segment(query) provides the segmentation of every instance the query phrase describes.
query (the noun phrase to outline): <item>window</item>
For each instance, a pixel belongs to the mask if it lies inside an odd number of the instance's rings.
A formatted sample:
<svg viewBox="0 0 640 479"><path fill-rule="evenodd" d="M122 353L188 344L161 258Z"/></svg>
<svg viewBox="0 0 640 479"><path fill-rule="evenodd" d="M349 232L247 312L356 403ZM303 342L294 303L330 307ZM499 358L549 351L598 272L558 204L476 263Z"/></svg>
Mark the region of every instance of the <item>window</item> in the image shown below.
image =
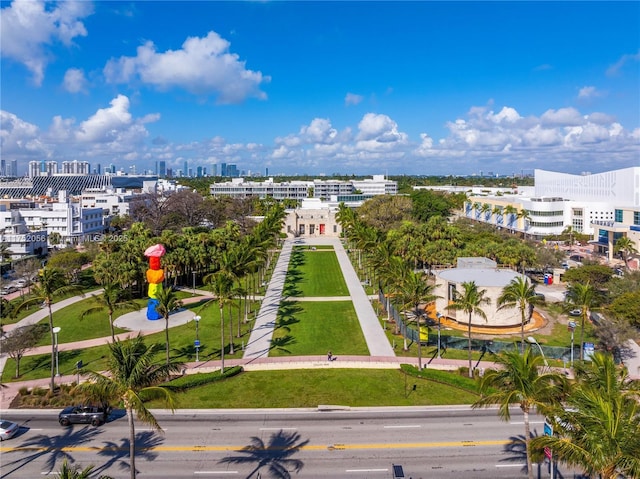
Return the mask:
<svg viewBox="0 0 640 479"><path fill-rule="evenodd" d="M309 234L311 235L315 234L315 224L310 224L309 227Z"/></svg>
<svg viewBox="0 0 640 479"><path fill-rule="evenodd" d="M615 209L615 222L623 223L623 210L619 209Z"/></svg>
<svg viewBox="0 0 640 479"><path fill-rule="evenodd" d="M300 224L299 227L299 233L300 235L304 235L305 233L305 226L304 224Z"/></svg>
<svg viewBox="0 0 640 479"><path fill-rule="evenodd" d="M640 211L635 211L633 217L633 224L636 225L640 225Z"/></svg>

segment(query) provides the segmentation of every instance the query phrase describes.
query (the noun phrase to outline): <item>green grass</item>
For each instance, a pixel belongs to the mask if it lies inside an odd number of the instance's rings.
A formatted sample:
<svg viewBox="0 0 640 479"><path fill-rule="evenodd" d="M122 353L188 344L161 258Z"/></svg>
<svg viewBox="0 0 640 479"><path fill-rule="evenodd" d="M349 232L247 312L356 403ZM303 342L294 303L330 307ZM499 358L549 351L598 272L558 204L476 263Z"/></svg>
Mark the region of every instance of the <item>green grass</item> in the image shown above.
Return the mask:
<svg viewBox="0 0 640 479"><path fill-rule="evenodd" d="M323 369L321 370L300 370L245 372L223 381L191 389L176 396L179 408L284 408L315 407L319 405L344 405L353 407L469 404L475 401L478 396L465 390L442 383L442 373L434 380L424 379L404 374L401 370L353 369ZM162 408L160 402L152 402L147 406L153 408ZM476 389L474 380L468 380L468 390Z"/></svg>
<svg viewBox="0 0 640 479"><path fill-rule="evenodd" d="M273 341L274 346L269 356L308 355L324 355L330 350L336 355L368 355L369 352L352 303L348 301L310 302L302 302L289 301L281 303L277 319L277 326L274 332Z"/></svg>
<svg viewBox="0 0 640 479"><path fill-rule="evenodd" d="M336 256L334 252L329 250L319 251L294 250L291 256L283 293L286 296L298 297L303 296L315 297L334 296L348 296L349 292Z"/></svg>

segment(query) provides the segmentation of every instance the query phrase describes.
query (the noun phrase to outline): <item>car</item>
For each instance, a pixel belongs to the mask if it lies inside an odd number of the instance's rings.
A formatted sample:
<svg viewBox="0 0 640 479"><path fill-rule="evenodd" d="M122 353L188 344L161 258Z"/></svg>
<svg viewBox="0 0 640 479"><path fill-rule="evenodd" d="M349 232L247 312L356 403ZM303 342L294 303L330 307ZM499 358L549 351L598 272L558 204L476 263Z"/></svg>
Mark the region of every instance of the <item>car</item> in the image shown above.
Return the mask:
<svg viewBox="0 0 640 479"><path fill-rule="evenodd" d="M534 294L538 299L539 297L539 301L544 302L545 302L546 299L544 294L543 293L535 292Z"/></svg>
<svg viewBox="0 0 640 479"><path fill-rule="evenodd" d="M0 440L5 441L3 440L9 439L17 434L20 428L20 427L17 423L5 420L0 420Z"/></svg>
<svg viewBox="0 0 640 479"><path fill-rule="evenodd" d="M59 423L63 426L68 426L72 424L90 424L94 426L98 426L106 422L109 414L108 408L88 405L79 405L77 406L70 406L66 408L59 413Z"/></svg>
<svg viewBox="0 0 640 479"><path fill-rule="evenodd" d="M574 310L570 310L569 313L570 316L581 316L582 314L582 310L580 309L572 309Z"/></svg>

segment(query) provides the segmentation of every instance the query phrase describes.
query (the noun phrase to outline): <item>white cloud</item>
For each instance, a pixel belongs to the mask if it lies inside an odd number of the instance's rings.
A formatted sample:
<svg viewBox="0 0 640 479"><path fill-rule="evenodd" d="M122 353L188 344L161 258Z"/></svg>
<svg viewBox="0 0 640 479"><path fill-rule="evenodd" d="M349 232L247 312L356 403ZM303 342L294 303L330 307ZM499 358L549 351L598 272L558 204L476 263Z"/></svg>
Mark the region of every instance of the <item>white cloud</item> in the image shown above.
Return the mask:
<svg viewBox="0 0 640 479"><path fill-rule="evenodd" d="M139 46L135 57L122 57L110 60L104 68L103 72L108 82L117 83L127 83L137 79L143 83L164 90L175 88L181 88L195 95L216 95L218 103L239 103L250 97L266 100L266 95L260 88L262 84L271 81L269 77L245 68L245 62L240 60L237 54L228 52L230 43L212 31L205 37L189 37L183 44L181 50L169 50L165 52L157 52L154 43L148 42Z"/></svg>
<svg viewBox="0 0 640 479"><path fill-rule="evenodd" d="M578 95L578 99L588 99L600 97L605 96L605 93L599 90L593 86L585 86L579 89Z"/></svg>
<svg viewBox="0 0 640 479"><path fill-rule="evenodd" d="M356 94L352 93L347 93L345 97L345 104L346 106L357 105L363 101L364 97L361 95Z"/></svg>
<svg viewBox="0 0 640 479"><path fill-rule="evenodd" d="M84 72L82 69L71 68L66 71L64 76L63 85L66 90L71 93L87 93L87 81L85 77Z"/></svg>
<svg viewBox="0 0 640 479"><path fill-rule="evenodd" d="M358 125L359 132L356 138L361 141L374 141L380 143L385 143L404 142L407 138L406 134L398 131L398 126L391 118L386 115L380 114L366 113Z"/></svg>
<svg viewBox="0 0 640 479"><path fill-rule="evenodd" d="M607 76L614 76L618 75L623 68L627 63L631 63L640 61L640 49L636 54L626 54L621 57L617 62L609 67L606 72Z"/></svg>
<svg viewBox="0 0 640 479"><path fill-rule="evenodd" d="M575 109L570 107L568 108L561 108L557 110L549 109L542 115L541 120L542 124L551 126L558 125L570 125L572 126L584 124L584 119L580 113Z"/></svg>
<svg viewBox="0 0 640 479"><path fill-rule="evenodd" d="M1 54L5 57L10 58L24 65L31 72L34 84L40 86L42 82L47 64L52 60L48 47L59 41L66 46L71 46L74 38L88 35L85 27L81 20L92 13L92 4L88 2L59 2L52 7L50 3L33 0L14 0L9 6L2 9L0 17L0 41L2 45Z"/></svg>
<svg viewBox="0 0 640 479"><path fill-rule="evenodd" d="M0 110L0 143L2 147L2 156L5 158L14 156L19 157L28 153L42 154L46 151L41 146L39 129L37 126L22 120L15 115L6 111Z"/></svg>

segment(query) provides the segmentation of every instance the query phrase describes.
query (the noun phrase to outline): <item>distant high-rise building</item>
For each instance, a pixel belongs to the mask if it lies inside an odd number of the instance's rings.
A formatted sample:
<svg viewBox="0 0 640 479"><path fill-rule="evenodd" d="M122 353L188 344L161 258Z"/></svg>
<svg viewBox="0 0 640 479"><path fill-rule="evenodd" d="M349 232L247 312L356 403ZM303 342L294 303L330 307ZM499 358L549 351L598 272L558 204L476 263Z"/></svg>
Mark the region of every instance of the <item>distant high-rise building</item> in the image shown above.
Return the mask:
<svg viewBox="0 0 640 479"><path fill-rule="evenodd" d="M184 161L183 170L182 170L184 175L187 175L189 171L188 165L188 161Z"/></svg>
<svg viewBox="0 0 640 479"><path fill-rule="evenodd" d="M9 176L7 172L7 168L6 163L4 159L0 159L0 176Z"/></svg>
<svg viewBox="0 0 640 479"><path fill-rule="evenodd" d="M228 164L227 167L227 176L230 177L237 177L239 176L239 172L237 168L237 165L233 164Z"/></svg>
<svg viewBox="0 0 640 479"><path fill-rule="evenodd" d="M28 174L29 178L33 178L39 176L40 170L40 165L38 161L30 161L28 167Z"/></svg>
<svg viewBox="0 0 640 479"><path fill-rule="evenodd" d="M214 163L212 166L211 171L211 176L217 176L217 167L218 165Z"/></svg>
<svg viewBox="0 0 640 479"><path fill-rule="evenodd" d="M17 177L18 175L18 161L16 160L11 160L11 172L10 176Z"/></svg>
<svg viewBox="0 0 640 479"><path fill-rule="evenodd" d="M196 175L197 177L201 177L203 176L202 171L202 167L200 166L198 166L196 170Z"/></svg>
<svg viewBox="0 0 640 479"><path fill-rule="evenodd" d="M220 176L225 177L227 176L227 165L226 163L222 163L221 162L220 167L221 165Z"/></svg>
<svg viewBox="0 0 640 479"><path fill-rule="evenodd" d="M166 171L166 175L168 178L172 178L173 176L173 172L172 168L167 168Z"/></svg>
<svg viewBox="0 0 640 479"><path fill-rule="evenodd" d="M161 161L156 162L156 174L160 177L164 177L167 175L166 162L163 160L159 160Z"/></svg>
<svg viewBox="0 0 640 479"><path fill-rule="evenodd" d="M202 176L206 177L207 175L207 169L206 167L202 167Z"/></svg>

